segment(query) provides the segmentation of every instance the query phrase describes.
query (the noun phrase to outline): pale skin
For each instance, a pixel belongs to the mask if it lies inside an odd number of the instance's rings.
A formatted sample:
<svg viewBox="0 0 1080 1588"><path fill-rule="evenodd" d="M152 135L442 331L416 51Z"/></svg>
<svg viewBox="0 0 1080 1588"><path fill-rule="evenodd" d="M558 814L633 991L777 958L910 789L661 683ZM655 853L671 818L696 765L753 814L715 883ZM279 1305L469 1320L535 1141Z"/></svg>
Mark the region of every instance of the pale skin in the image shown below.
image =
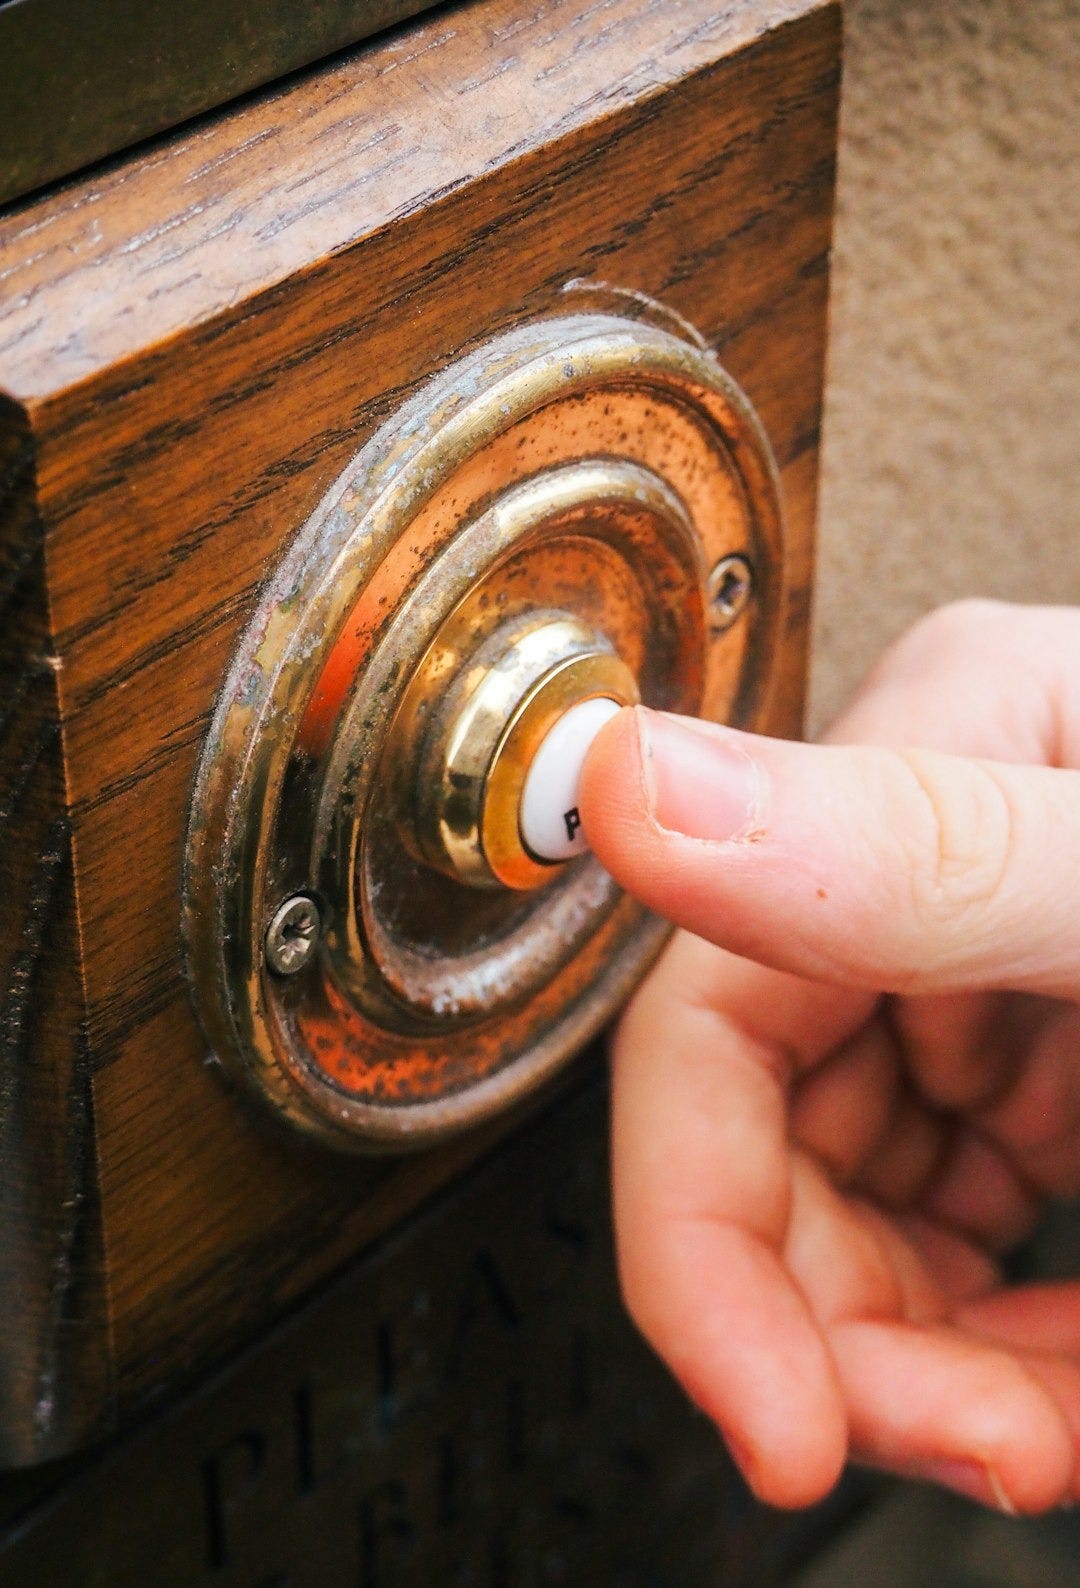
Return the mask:
<svg viewBox="0 0 1080 1588"><path fill-rule="evenodd" d="M827 1494L848 1458L940 1482L1001 1509L1032 1513L1080 1498L1080 1282L1009 1287L1000 1279L999 1258L1034 1228L1047 1199L1080 1190L1080 611L967 602L933 614L890 650L821 745L796 745L630 710L605 727L586 763L580 809L593 850L622 884L682 929L623 1017L613 1046L614 1190L620 1276L630 1313L692 1397L715 1421L752 1488L770 1504L800 1507Z"/></svg>

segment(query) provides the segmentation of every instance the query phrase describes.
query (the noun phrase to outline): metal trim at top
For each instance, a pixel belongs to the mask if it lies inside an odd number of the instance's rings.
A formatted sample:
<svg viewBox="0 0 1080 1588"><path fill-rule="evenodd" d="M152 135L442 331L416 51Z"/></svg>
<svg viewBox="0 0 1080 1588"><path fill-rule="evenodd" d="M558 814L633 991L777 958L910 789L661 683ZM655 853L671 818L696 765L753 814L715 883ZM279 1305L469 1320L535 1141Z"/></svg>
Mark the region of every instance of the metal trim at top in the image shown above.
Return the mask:
<svg viewBox="0 0 1080 1588"><path fill-rule="evenodd" d="M318 0L299 6L287 0L209 0L178 6L166 0L112 0L106 5L88 5L79 0L11 0L0 4L0 56L4 78L0 104L0 203L15 199L317 61L430 8L436 0Z"/></svg>

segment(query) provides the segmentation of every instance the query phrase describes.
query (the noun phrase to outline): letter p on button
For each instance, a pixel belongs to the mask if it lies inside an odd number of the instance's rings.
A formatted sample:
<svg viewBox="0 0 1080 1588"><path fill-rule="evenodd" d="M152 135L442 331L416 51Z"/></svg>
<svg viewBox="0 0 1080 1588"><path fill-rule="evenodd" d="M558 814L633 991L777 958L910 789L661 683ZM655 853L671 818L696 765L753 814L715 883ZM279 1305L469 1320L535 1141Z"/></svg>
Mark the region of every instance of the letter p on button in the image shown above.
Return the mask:
<svg viewBox="0 0 1080 1588"><path fill-rule="evenodd" d="M585 757L601 728L622 708L614 699L592 697L570 708L551 728L539 746L527 774L522 793L519 815L521 838L530 854L544 863L564 862L588 850L578 810L578 790Z"/></svg>

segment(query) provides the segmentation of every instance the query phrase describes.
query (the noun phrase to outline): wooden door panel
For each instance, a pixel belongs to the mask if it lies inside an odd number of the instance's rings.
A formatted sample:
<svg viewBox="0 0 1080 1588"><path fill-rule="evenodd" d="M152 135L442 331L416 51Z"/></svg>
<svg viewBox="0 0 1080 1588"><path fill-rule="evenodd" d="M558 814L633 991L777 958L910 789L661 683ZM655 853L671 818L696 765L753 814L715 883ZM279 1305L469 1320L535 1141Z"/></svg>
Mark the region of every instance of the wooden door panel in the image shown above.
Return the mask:
<svg viewBox="0 0 1080 1588"><path fill-rule="evenodd" d="M12 680L39 669L0 752L0 782L8 801L8 930L0 939L9 1010L17 1007L32 939L36 999L6 1028L34 1064L34 1099L21 1114L0 1221L0 1258L33 1296L0 1330L9 1461L33 1460L60 1450L237 1346L492 1145L503 1125L408 1161L349 1161L278 1133L221 1083L191 1009L180 950L180 871L192 778L219 687L266 573L350 457L418 384L494 333L558 309L569 282L657 299L700 331L757 406L779 461L788 524L789 582L782 681L761 727L798 732L804 674L826 316L839 58L839 8L829 0L588 4L489 0L439 13L0 218L5 307L0 327L0 433L10 454L0 544L28 615L7 645ZM42 875L24 862L48 828L68 846L74 889L44 912ZM50 1145L61 1155L36 1183L50 1205L20 1226L18 1182ZM26 737L53 731L33 795L22 798Z"/></svg>

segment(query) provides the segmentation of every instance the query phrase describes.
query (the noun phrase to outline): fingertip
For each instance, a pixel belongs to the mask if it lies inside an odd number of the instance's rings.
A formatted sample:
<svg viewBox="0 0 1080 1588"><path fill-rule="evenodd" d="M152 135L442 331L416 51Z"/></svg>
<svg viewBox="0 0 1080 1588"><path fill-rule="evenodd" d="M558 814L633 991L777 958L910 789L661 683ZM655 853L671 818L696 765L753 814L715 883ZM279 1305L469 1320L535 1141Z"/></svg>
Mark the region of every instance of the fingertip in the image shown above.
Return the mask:
<svg viewBox="0 0 1080 1588"><path fill-rule="evenodd" d="M823 1499L837 1483L847 1459L847 1419L830 1353L802 1297L770 1248L735 1228L695 1220L680 1231L666 1230L660 1246L647 1250L633 1240L622 1240L620 1269L627 1303L640 1329L667 1364L694 1404L716 1425L747 1484L762 1502L783 1509L800 1509Z"/></svg>
<svg viewBox="0 0 1080 1588"><path fill-rule="evenodd" d="M797 1451L761 1452L752 1445L740 1445L728 1435L724 1436L729 1451L745 1482L761 1503L777 1509L789 1511L802 1510L820 1503L830 1495L840 1481L847 1463L848 1450L846 1431L840 1437L832 1439L827 1447L822 1440L808 1457Z"/></svg>
<svg viewBox="0 0 1080 1588"><path fill-rule="evenodd" d="M591 746L584 762L579 791L579 805L582 822L590 848L604 866L619 879L623 854L633 842L633 833L648 816L642 774L641 742L637 724L637 707L626 707L605 724Z"/></svg>
<svg viewBox="0 0 1080 1588"><path fill-rule="evenodd" d="M609 795L618 790L620 778L632 767L640 778L640 742L636 722L637 706L624 706L601 727L587 753L582 774L582 794L586 803L605 804Z"/></svg>
<svg viewBox="0 0 1080 1588"><path fill-rule="evenodd" d="M1025 1515L1041 1514L1071 1497L1074 1487L1075 1447L1067 1416L1059 1397L1032 1372L1022 1356L991 1347L949 1327L925 1328L899 1320L853 1319L833 1330L834 1353L843 1379L851 1423L853 1445L860 1458L903 1475L935 1478L1000 1510Z"/></svg>

